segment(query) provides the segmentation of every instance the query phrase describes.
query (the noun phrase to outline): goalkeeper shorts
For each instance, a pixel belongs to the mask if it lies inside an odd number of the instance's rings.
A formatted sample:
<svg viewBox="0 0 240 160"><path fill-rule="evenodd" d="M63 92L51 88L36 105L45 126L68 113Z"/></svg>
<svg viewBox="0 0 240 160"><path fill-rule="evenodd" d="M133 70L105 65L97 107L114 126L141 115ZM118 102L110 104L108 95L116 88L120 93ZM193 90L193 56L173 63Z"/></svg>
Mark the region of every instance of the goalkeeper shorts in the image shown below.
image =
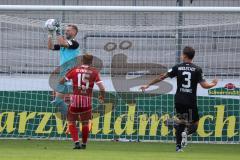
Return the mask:
<svg viewBox="0 0 240 160"><path fill-rule="evenodd" d="M67 73L67 72L73 68L78 65L78 58L74 58L66 62L60 66L60 77L64 77Z"/></svg>
<svg viewBox="0 0 240 160"><path fill-rule="evenodd" d="M70 70L76 66L77 66L78 62L77 58L75 58L67 62L60 66L60 71L59 78L65 77L65 76L69 70ZM59 93L68 94L73 92L73 90L72 83L70 82L66 82L63 84L57 84L55 91Z"/></svg>
<svg viewBox="0 0 240 160"><path fill-rule="evenodd" d="M55 91L59 93L66 94L74 93L73 92L73 87L71 82L66 82L63 84L57 84L56 90Z"/></svg>

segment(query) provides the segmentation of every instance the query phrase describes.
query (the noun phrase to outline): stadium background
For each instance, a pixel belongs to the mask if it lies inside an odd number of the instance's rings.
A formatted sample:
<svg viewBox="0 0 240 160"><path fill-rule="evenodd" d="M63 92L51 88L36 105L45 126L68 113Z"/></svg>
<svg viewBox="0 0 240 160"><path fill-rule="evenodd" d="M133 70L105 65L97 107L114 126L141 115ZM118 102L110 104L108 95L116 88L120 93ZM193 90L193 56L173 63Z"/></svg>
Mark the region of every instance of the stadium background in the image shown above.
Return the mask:
<svg viewBox="0 0 240 160"><path fill-rule="evenodd" d="M119 13L109 14L105 12L100 13L98 12L84 13L56 12L16 13L12 12L7 14L1 14L1 41L0 45L1 51L1 60L0 71L10 73L50 73L58 63L58 54L49 54L46 50L46 33L42 27L42 23L48 18L54 17L59 19L65 23L75 23L79 25L80 31L78 39L81 43L81 48L86 49L102 59L105 63L105 67L109 67L110 62L108 53L103 48L104 44L110 41L114 40L114 34L112 34L111 29L114 31L118 30L123 34L122 32L129 33L129 29L134 31L134 26L143 26L145 30L140 33L133 33L145 38L128 38L134 43L134 49L124 50L124 54L128 55L129 61L136 62L145 62L148 56L151 63L165 64L169 67L175 64L177 59L176 54L182 46L190 43L196 50L198 54L195 60L196 63L205 68L205 73L213 74L218 73L223 74L240 73L237 67L239 56L236 52L240 49L237 45L237 39L233 39L237 32L233 27L238 27L232 24L229 32L230 38L224 37L228 31L227 27L222 29L218 26L209 28L207 27L199 27L198 25L215 25L227 23L235 23L240 17L236 14L211 14L185 13L183 17L184 26L194 25L198 28L191 28L185 32L185 37L191 37L184 39L180 47L175 39L176 31L167 31L165 27L175 27L180 22L177 13L162 14L132 13ZM25 0L21 1L13 0L1 0L2 5L8 4L31 5L97 5L148 6L176 6L176 0L120 0L116 1L106 0L93 0L89 1L79 0L51 0L47 1L43 0L36 1L32 0ZM183 0L183 6L239 6L240 1L232 0L225 1L223 0L214 1L216 0L194 0L192 4L187 0ZM100 38L87 36L87 33L93 31L100 36ZM151 31L162 27L163 33ZM37 22L28 23L29 19ZM158 52L158 58L151 58L155 56ZM118 37L117 42L123 40ZM173 38L161 38L171 36ZM145 37L149 34L150 39ZM123 51L116 50L115 53ZM103 36L110 36L104 39ZM231 61L231 68L228 66Z"/></svg>
<svg viewBox="0 0 240 160"><path fill-rule="evenodd" d="M130 92L129 88L134 86L127 86L125 75L130 72L134 75L134 71L151 69L148 77L137 79L138 85L142 84L160 72L164 72L179 61L179 55L184 45L192 45L196 50L197 54L194 62L202 67L208 80L216 76L224 81L220 83L220 91L227 82L233 82L237 87L238 94L226 100L221 94L218 99L207 97L199 97L199 106L206 106L201 109L203 115L214 115L213 122L217 121L215 115L219 112L219 127L217 132L214 124L207 120L203 128L208 133L202 132L206 137L193 136L194 141L221 142L239 143L239 75L240 71L239 36L239 28L240 16L236 13L174 13L112 12L83 12L59 11L55 12L25 11L16 12L12 11L0 11L0 49L1 95L1 112L7 113L1 117L3 125L0 132L2 137L26 137L35 138L58 137L65 138L62 127L59 134L56 125L54 114L43 114L52 112L50 101L49 75L58 65L59 55L47 50L47 32L42 28L46 19L51 18L59 19L63 24L74 23L78 25L80 30L77 38L80 43L82 51L92 52L100 61L96 61L95 65L100 68L108 90L122 92L123 94L117 93L120 97L128 102L140 95ZM109 1L105 0L81 1L62 0L42 1L33 1L1 0L0 4L39 5L90 5L157 6L174 6L178 5L189 6L240 6L240 1L230 0L208 1L194 0L192 4L187 0L183 0L183 4L176 3L176 0L129 0ZM91 135L94 139L109 139L121 137L135 140L141 138L145 140L172 141L172 136L161 136L160 129L156 131L157 136L151 136L151 126L147 126L146 136L140 137L136 132L132 135L131 125L139 124L139 122L133 124L125 119L118 127L120 135L115 136L112 131L113 123L105 123L102 116L100 120L101 125L106 125L106 134ZM143 96L138 99L138 103L143 105L138 106L137 117L147 113L149 117L155 113L172 113L173 99L172 95L160 95L152 99ZM121 101L118 108L110 118L114 122L122 114L129 113L125 101ZM165 89L157 90L159 93L173 93L174 87L171 80L160 84ZM114 42L117 46L115 50L107 51L103 48L110 42ZM42 129L37 129L43 116L49 116L47 123ZM20 123L19 113L23 117L31 114L32 118L24 123ZM122 49L118 46L124 41L131 44L130 48ZM229 117L233 119L230 124L230 129L226 124L223 128L223 121ZM127 135L120 129L125 125L130 125ZM7 116L12 117L17 130L11 124ZM46 132L53 125L55 126L50 133ZM111 100L112 93L106 97ZM15 111L13 116L7 112ZM167 134L166 128L160 128ZM139 125L132 127L138 129ZM202 96L209 95L205 92ZM9 128L4 125L8 123ZM159 109L157 104L161 104Z"/></svg>

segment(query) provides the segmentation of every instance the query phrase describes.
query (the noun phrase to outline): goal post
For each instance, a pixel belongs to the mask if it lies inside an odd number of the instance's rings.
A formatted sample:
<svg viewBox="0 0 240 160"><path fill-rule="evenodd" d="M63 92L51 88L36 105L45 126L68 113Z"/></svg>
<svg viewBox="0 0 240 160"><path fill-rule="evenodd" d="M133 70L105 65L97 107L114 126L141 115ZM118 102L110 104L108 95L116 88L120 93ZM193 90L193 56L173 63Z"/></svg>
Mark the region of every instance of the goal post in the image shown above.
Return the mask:
<svg viewBox="0 0 240 160"><path fill-rule="evenodd" d="M5 11L56 11L101 11L106 12L110 11L123 12L226 12L230 13L235 12L237 13L240 12L240 8L238 7L186 7L160 6L69 6L41 5L0 5L0 10Z"/></svg>
<svg viewBox="0 0 240 160"><path fill-rule="evenodd" d="M174 138L174 130L165 124L166 119L174 116L174 95L176 88L176 79L168 79L152 87L145 93L139 92L139 87L158 75L165 72L180 61L179 54L184 46L192 46L196 51L194 62L202 68L207 80L210 81L214 78L219 78L219 83L215 88L207 90L198 88L198 105L200 117L198 132L191 137L194 143L239 143L240 137L240 65L240 50L239 46L240 40L240 7L181 7L129 6L70 6L0 5L0 138L18 138L65 139L70 137L65 134L66 122L59 119L50 102L53 98L51 85L53 72L59 65L59 52L47 50L47 32L43 27L46 20L51 18L58 19L61 23L62 30L68 24L76 24L80 30L76 39L80 42L81 53L88 52L94 55L94 66L100 69L103 81L106 87L106 99L104 105L100 105L96 99L98 91L94 90L92 129L90 138L94 140L107 140L123 138L124 140L143 141L172 142Z"/></svg>

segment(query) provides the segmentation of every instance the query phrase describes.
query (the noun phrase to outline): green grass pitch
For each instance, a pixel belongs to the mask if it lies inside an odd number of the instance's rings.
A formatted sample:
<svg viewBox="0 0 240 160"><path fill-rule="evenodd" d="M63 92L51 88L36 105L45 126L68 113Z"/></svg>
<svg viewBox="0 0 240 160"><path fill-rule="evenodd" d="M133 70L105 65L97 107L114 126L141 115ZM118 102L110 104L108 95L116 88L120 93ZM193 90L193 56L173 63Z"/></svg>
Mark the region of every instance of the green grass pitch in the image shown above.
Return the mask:
<svg viewBox="0 0 240 160"><path fill-rule="evenodd" d="M132 160L239 160L240 154L240 144L189 144L184 152L178 153L175 152L175 144L157 143L147 143L139 142L141 143L127 142L89 142L86 150L72 150L73 145L71 141L59 141L37 140L10 140L0 139L0 160L67 160Z"/></svg>

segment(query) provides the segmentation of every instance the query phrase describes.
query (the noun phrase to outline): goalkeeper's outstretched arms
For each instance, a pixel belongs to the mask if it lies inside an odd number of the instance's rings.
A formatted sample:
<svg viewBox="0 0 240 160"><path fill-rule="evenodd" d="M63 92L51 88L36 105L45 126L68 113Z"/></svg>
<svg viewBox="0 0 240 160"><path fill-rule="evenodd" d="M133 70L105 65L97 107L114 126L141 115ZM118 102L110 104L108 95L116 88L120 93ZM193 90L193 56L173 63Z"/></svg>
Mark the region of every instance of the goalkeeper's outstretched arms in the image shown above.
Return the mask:
<svg viewBox="0 0 240 160"><path fill-rule="evenodd" d="M53 44L53 33L48 33L48 49L51 50L60 50L60 46L57 44ZM47 31L50 32L52 31Z"/></svg>
<svg viewBox="0 0 240 160"><path fill-rule="evenodd" d="M49 50L53 50L54 46L53 48L54 45L53 44L53 38L54 30L51 30L47 28L48 30L48 48Z"/></svg>
<svg viewBox="0 0 240 160"><path fill-rule="evenodd" d="M169 77L169 73L167 72L162 74L161 74L147 84L140 87L140 88L143 92L150 87L150 86L160 82Z"/></svg>
<svg viewBox="0 0 240 160"><path fill-rule="evenodd" d="M58 21L54 19L48 19L45 23L45 27L48 31L48 49L51 50L60 50L60 45L58 44L54 44L53 41L53 36L55 31L56 33L58 27L60 30L60 26Z"/></svg>
<svg viewBox="0 0 240 160"><path fill-rule="evenodd" d="M50 23L50 30L48 27L48 49L53 50L60 50L60 46L61 47L72 49L77 49L79 47L79 43L75 40L74 39L76 36L78 32L78 30L77 26L72 24L68 25L67 26L65 29L65 35L64 37L61 33L61 29L60 24L57 20L55 20ZM53 33L56 32L57 40L57 44L53 44ZM52 29L53 28L55 29Z"/></svg>
<svg viewBox="0 0 240 160"><path fill-rule="evenodd" d="M58 45L61 47L72 49L77 49L79 47L79 43L75 40L75 38L78 32L78 27L76 25L72 24L70 24L66 26L64 35L65 36L61 35L61 32L60 23L56 23L56 32Z"/></svg>
<svg viewBox="0 0 240 160"><path fill-rule="evenodd" d="M59 83L61 84L63 84L68 81L65 79L67 78L63 77L61 79L60 77Z"/></svg>

